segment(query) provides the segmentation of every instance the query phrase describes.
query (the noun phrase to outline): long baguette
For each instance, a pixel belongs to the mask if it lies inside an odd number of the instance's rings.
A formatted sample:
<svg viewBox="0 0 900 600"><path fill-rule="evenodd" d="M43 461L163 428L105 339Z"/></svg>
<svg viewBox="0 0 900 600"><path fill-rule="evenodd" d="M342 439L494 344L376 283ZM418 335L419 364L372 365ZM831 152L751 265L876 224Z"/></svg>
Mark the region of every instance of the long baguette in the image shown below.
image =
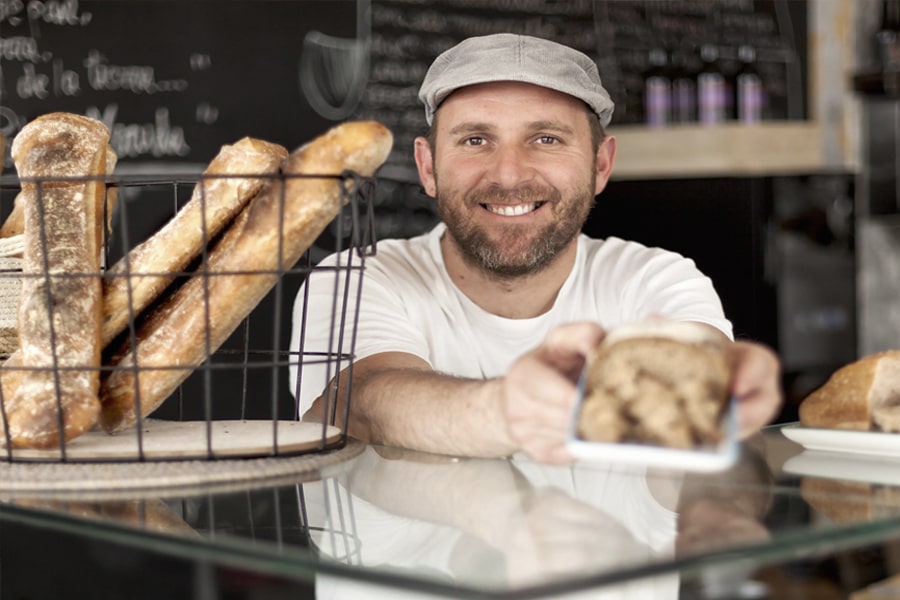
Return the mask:
<svg viewBox="0 0 900 600"><path fill-rule="evenodd" d="M342 184L334 177L290 177L294 175L335 176L349 170L368 177L386 160L392 144L392 136L384 126L371 120L341 124L292 153L284 162L282 170L286 177L270 181L241 213L210 252L206 266L150 313L139 329L135 346L127 342L113 357L110 371L101 384L101 426L110 433L125 429L135 422L138 414L148 416L214 351L223 343L276 283L278 268L291 268L338 213L342 205Z"/></svg>
<svg viewBox="0 0 900 600"><path fill-rule="evenodd" d="M27 196L20 193L16 196L12 210L0 226L0 238L7 238L24 234L24 205L27 200ZM106 172L111 174L114 170L117 160L117 156L111 146L108 146L106 152ZM107 192L106 207L107 215L111 215L117 200L117 194L115 188L108 188Z"/></svg>
<svg viewBox="0 0 900 600"><path fill-rule="evenodd" d="M18 324L22 367L29 370L5 405L9 439L14 447L50 447L60 443L60 421L63 425L63 436L67 441L95 426L100 407L98 396L100 359L101 256L103 236L103 208L106 197L105 179L110 131L98 120L67 113L53 113L34 119L20 131L12 143L12 155L22 183L24 228L23 277Z"/></svg>
<svg viewBox="0 0 900 600"><path fill-rule="evenodd" d="M204 172L187 204L155 234L134 248L107 271L103 291L103 345L107 345L126 328L130 316L137 316L174 280L175 274L184 270L201 252L205 244L217 236L259 190L267 180L266 176L274 174L289 152L279 145L248 137L223 147Z"/></svg>
<svg viewBox="0 0 900 600"><path fill-rule="evenodd" d="M30 370L23 369L23 356L20 349L16 348L3 363L0 375L0 397L5 398L11 398ZM25 203L29 194L19 193L16 198L16 207L4 223L3 227L11 226L12 235L24 235L24 217ZM107 231L110 230L111 216L117 202L118 194L115 187L106 187L106 217ZM106 175L113 174L117 161L117 155L111 146L106 147ZM0 228L0 238L4 237Z"/></svg>

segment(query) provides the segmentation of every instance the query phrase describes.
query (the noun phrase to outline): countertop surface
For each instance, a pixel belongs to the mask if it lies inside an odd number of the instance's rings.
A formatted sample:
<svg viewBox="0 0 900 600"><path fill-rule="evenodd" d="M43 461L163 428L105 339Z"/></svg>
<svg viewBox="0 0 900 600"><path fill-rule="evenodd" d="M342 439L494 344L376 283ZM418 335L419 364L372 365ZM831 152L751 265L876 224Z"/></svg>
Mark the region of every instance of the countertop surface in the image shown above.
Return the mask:
<svg viewBox="0 0 900 600"><path fill-rule="evenodd" d="M492 597L553 598L677 598L687 582L713 572L739 583L752 569L800 555L884 541L900 533L900 477L894 474L888 449L884 455L808 449L782 434L780 425L743 444L738 462L728 470L702 473L610 463L581 463L569 466L544 466L517 456L507 460L464 459L363 445L351 440L339 460L320 460L314 469L230 486L137 489L112 493L4 491L0 520L109 540L190 561L203 560L299 581L314 586L317 598Z"/></svg>

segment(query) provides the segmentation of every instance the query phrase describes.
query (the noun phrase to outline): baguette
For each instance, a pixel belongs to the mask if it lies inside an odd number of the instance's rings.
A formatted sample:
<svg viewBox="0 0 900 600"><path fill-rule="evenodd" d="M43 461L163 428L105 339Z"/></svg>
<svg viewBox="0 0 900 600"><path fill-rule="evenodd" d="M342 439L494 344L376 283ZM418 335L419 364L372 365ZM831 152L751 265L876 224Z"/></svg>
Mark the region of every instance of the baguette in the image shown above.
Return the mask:
<svg viewBox="0 0 900 600"><path fill-rule="evenodd" d="M900 350L888 350L866 356L842 367L833 373L826 382L802 400L799 407L799 418L802 425L810 427L900 432Z"/></svg>
<svg viewBox="0 0 900 600"><path fill-rule="evenodd" d="M280 164L287 155L287 150L279 145L251 138L244 138L235 144L224 146L209 165L195 188L189 201L162 229L133 249L108 270L104 279L103 302L103 345L107 345L126 328L129 319L139 314L173 281L175 274L182 271L199 256L206 244L217 236L259 190L268 179L264 176L275 174ZM238 177L253 174L258 176Z"/></svg>
<svg viewBox="0 0 900 600"><path fill-rule="evenodd" d="M335 176L349 170L370 177L388 156L393 138L385 126L370 120L340 124L289 155L281 166L285 177L271 180L245 208L209 253L207 261L192 278L154 309L140 326L134 344L128 339L112 356L110 370L101 385L102 412L99 421L104 430L113 433L129 427L141 416L149 415L213 352L222 344L277 282L279 269L291 268L339 212L344 198L342 183ZM313 175L321 177L291 177L295 175Z"/></svg>
<svg viewBox="0 0 900 600"><path fill-rule="evenodd" d="M24 205L26 201L26 196L20 193L15 197L13 208L0 227L0 239L24 234ZM106 155L106 173L111 174L114 170L117 161L117 157L111 146L107 146ZM108 215L111 215L117 199L117 194L114 188L107 189L106 211Z"/></svg>
<svg viewBox="0 0 900 600"><path fill-rule="evenodd" d="M3 363L2 374L0 378L0 398L11 398L29 370L23 369L23 359L21 351L16 347ZM13 222L22 227L19 235L24 235L24 203L26 195L19 193L16 198L17 207L14 211L19 211L19 215L11 214L3 226ZM118 196L116 188L106 188L106 215L107 231L110 231L110 217L116 205ZM111 146L106 147L106 174L113 174L117 161L117 155Z"/></svg>
<svg viewBox="0 0 900 600"><path fill-rule="evenodd" d="M52 113L34 119L20 131L12 143L12 156L22 182L24 231L23 278L18 321L21 366L27 371L13 394L4 397L7 432L11 444L16 447L48 448L75 437L95 426L100 407L98 399L100 357L101 257L103 241L103 209L106 198L105 180L110 131L98 120L67 113Z"/></svg>
<svg viewBox="0 0 900 600"><path fill-rule="evenodd" d="M24 204L26 198L24 194L18 193L14 200L13 208L0 227L0 238L10 238L24 233L24 218L23 220Z"/></svg>

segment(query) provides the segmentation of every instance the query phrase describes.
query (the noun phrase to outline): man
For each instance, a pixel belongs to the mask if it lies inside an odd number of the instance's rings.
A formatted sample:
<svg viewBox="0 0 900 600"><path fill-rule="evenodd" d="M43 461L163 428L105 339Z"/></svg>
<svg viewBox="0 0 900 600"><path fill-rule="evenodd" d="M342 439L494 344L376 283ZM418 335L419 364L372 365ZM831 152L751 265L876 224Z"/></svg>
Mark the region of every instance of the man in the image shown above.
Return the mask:
<svg viewBox="0 0 900 600"><path fill-rule="evenodd" d="M415 158L424 192L436 199L441 225L414 239L378 241L377 255L367 260L361 299L348 434L363 440L439 453L473 456L505 456L521 451L538 461L562 464L571 460L564 443L575 399L575 382L588 352L617 324L654 317L706 323L731 337L731 328L710 280L680 255L613 238L597 241L579 234L596 197L609 181L616 152L616 139L604 133L614 109L593 61L583 54L553 42L525 36L501 34L468 39L437 57L419 90L431 131L415 140ZM744 432L754 431L774 418L780 404L779 365L771 350L754 343L736 341L737 362L731 389L739 399L739 422ZM335 299L335 282L316 273L309 281L309 315L327 314ZM313 419L323 419L322 390L300 385L299 409ZM313 350L329 337L329 323L314 315L306 320L305 349ZM295 322L301 322L302 292L295 307ZM296 326L291 348L298 349L300 333ZM343 386L350 372L345 369L336 383ZM309 383L324 379L304 376Z"/></svg>

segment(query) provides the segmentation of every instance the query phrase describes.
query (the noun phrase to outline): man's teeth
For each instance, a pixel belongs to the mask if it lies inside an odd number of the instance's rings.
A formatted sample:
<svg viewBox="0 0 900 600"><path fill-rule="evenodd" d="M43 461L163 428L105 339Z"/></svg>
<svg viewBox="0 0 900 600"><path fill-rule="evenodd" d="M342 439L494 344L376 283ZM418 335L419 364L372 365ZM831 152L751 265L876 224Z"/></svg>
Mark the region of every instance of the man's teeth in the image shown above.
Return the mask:
<svg viewBox="0 0 900 600"><path fill-rule="evenodd" d="M531 204L508 205L485 205L485 208L492 213L504 216L520 216L531 212L539 207L540 203L529 203Z"/></svg>

